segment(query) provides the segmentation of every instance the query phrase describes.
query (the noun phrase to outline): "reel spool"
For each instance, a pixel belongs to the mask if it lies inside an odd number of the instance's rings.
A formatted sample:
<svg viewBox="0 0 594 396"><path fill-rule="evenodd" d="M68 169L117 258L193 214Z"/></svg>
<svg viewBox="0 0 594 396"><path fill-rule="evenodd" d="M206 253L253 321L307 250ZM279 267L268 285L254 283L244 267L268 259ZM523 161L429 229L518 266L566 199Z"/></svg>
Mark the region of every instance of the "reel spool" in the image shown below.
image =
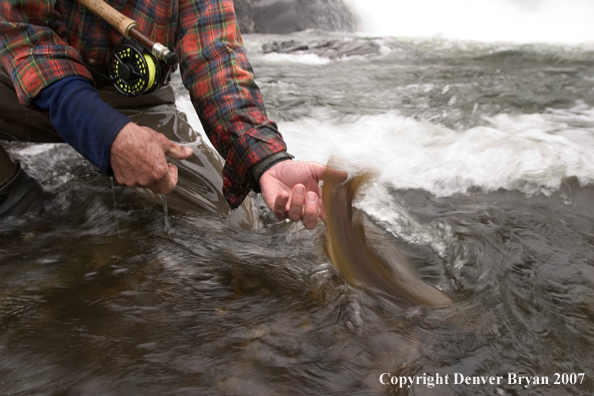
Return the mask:
<svg viewBox="0 0 594 396"><path fill-rule="evenodd" d="M136 47L126 44L117 47L110 59L108 69L110 77L116 89L121 93L127 96L132 97L149 93L155 90L159 84L160 78L160 68L158 59L151 53L147 51L140 51Z"/></svg>

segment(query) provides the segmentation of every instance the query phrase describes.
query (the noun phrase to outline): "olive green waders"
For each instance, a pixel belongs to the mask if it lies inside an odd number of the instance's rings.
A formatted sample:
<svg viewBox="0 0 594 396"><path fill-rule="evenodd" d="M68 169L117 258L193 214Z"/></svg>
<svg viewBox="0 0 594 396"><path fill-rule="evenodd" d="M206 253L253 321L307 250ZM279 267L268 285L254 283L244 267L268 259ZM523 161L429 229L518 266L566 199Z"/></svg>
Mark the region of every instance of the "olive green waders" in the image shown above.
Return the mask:
<svg viewBox="0 0 594 396"><path fill-rule="evenodd" d="M169 160L178 167L178 184L167 200L169 206L175 210L183 210L197 206L229 219L231 223L245 229L252 229L257 226L258 220L255 207L248 197L240 207L232 212L222 193L223 182L222 178L223 160L215 150L205 144L200 134L193 130L187 121L185 114L176 109L173 88L169 86L162 87L150 94L132 98L123 96L112 87L97 90L104 101L139 125L148 127L163 134L173 142L193 148L194 154L188 159L179 161ZM64 142L51 124L48 117L44 114L25 107L18 102L13 83L4 69L0 66L0 139L42 143L55 143ZM5 150L0 145L0 185L11 179L17 167L10 159ZM160 203L160 197L146 189L135 189L143 196Z"/></svg>

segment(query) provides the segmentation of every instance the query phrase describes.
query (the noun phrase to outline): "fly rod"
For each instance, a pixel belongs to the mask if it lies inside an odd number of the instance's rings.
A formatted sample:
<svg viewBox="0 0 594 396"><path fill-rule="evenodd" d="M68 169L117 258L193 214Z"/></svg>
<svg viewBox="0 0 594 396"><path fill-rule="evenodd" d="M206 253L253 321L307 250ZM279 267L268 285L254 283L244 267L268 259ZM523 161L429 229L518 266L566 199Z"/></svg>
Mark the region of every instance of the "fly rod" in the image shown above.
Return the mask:
<svg viewBox="0 0 594 396"><path fill-rule="evenodd" d="M178 57L176 53L170 50L162 44L154 41L145 35L139 30L138 25L135 21L125 16L106 3L102 0L77 0L77 2L83 5L95 14L102 18L121 33L124 37L134 39L159 59L163 60L169 66L175 65L178 61Z"/></svg>

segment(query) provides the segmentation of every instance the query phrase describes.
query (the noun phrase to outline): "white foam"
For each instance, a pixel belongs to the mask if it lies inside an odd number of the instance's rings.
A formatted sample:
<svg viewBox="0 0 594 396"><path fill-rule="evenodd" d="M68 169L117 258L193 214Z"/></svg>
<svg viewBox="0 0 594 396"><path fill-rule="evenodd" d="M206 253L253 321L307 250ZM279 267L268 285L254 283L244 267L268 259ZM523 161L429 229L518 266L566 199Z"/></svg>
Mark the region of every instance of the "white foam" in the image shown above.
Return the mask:
<svg viewBox="0 0 594 396"><path fill-rule="evenodd" d="M360 19L363 31L369 34L385 36L418 37L434 37L478 41L537 42L577 44L594 42L594 27L591 20L594 15L594 3L590 0L418 0L345 0L346 3Z"/></svg>
<svg viewBox="0 0 594 396"><path fill-rule="evenodd" d="M424 189L438 196L447 196L478 187L486 191L501 189L517 189L527 194L541 192L547 194L557 189L564 177L577 176L582 184L594 182L594 111L583 104L567 111L517 116L501 115L492 118L490 126L457 131L426 122L421 122L394 112L370 116L355 116L338 121L320 110L313 117L291 122L283 122L279 125L290 151L300 159L326 163L333 156L345 159L345 167L349 170L372 168L381 172L380 183L403 189Z"/></svg>
<svg viewBox="0 0 594 396"><path fill-rule="evenodd" d="M315 54L308 53L302 54L295 54L273 53L269 53L261 56L260 59L268 62L279 63L294 63L312 65L322 65L327 64L332 61L327 58L323 58Z"/></svg>

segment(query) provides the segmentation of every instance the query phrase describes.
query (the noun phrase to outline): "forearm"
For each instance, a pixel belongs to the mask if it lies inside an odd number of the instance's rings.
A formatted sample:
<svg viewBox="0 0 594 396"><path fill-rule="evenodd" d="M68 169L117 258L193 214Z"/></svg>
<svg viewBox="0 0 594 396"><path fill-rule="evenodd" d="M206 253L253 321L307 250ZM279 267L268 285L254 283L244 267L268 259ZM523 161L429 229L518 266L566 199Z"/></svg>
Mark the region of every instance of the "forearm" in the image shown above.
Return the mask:
<svg viewBox="0 0 594 396"><path fill-rule="evenodd" d="M48 112L51 123L63 139L104 173L111 174L110 161L110 152L112 144L120 130L131 120L117 111L101 99L89 80L81 77L67 77L44 89L34 100L35 105Z"/></svg>

